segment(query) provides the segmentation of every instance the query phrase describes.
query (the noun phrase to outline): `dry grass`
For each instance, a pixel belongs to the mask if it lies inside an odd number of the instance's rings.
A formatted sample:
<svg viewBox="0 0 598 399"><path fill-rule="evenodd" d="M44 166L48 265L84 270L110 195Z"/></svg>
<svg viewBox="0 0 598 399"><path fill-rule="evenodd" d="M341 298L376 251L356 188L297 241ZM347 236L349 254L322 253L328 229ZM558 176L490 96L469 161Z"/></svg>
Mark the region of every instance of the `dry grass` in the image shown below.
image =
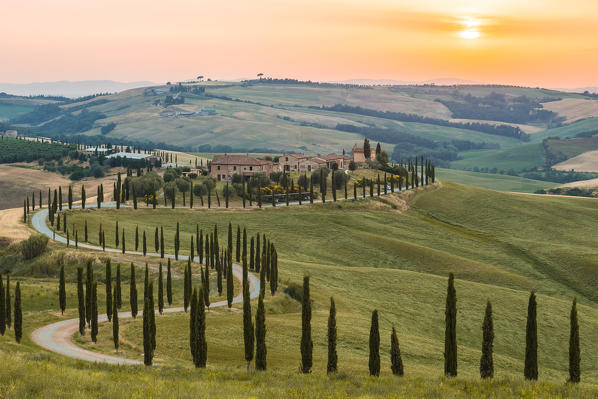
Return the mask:
<svg viewBox="0 0 598 399"><path fill-rule="evenodd" d="M598 172L598 150L594 150L583 153L575 157L569 159L563 162L557 164L552 167L557 170L567 171L574 170L578 172Z"/></svg>
<svg viewBox="0 0 598 399"><path fill-rule="evenodd" d="M568 98L558 101L544 103L543 108L547 110L555 112L562 116L567 118L565 123L570 123L590 117L598 117L598 101L586 99L572 98Z"/></svg>

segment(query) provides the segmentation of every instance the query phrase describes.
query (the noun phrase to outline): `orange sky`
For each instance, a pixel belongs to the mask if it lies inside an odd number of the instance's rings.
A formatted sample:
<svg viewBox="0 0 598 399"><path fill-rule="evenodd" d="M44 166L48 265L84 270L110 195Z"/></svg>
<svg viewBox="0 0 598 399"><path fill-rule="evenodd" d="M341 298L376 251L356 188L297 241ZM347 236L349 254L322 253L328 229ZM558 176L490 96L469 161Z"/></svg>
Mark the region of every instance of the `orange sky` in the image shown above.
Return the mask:
<svg viewBox="0 0 598 399"><path fill-rule="evenodd" d="M238 0L218 1L196 0L96 0L2 0L0 30L0 82L104 79L127 81L148 80L159 82L191 78L200 74L219 79L252 77L260 71L270 76L318 80L340 80L356 78L389 79L413 81L450 77L486 82L549 87L598 86L598 1L594 0L325 0Z"/></svg>

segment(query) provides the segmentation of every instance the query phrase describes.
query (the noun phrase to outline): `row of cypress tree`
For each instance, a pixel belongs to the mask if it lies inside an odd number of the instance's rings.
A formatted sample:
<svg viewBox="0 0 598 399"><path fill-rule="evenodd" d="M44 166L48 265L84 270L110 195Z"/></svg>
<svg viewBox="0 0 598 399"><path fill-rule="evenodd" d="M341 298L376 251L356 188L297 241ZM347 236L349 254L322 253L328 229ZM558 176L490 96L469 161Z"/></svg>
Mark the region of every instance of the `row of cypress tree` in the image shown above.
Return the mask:
<svg viewBox="0 0 598 399"><path fill-rule="evenodd" d="M4 288L4 284L2 276L0 272L0 335L4 336L7 328L11 329L11 323L14 328L14 334L16 342L20 343L22 336L22 312L21 295L20 282L17 281L14 300L14 308L11 307L10 284L10 278L8 273L6 277L6 288ZM12 323L13 319L10 314L14 315L14 323Z"/></svg>

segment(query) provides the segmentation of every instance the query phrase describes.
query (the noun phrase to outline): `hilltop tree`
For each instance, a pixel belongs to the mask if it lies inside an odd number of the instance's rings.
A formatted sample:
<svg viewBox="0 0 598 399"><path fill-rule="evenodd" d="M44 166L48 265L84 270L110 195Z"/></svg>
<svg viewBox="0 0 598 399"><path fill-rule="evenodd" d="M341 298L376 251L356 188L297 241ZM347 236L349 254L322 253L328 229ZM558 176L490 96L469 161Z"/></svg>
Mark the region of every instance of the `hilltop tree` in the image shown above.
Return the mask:
<svg viewBox="0 0 598 399"><path fill-rule="evenodd" d="M14 329L15 339L17 343L20 343L22 336L22 316L21 297L20 282L17 282L15 291L14 312Z"/></svg>
<svg viewBox="0 0 598 399"><path fill-rule="evenodd" d="M445 315L445 349L444 353L445 363L445 375L448 377L453 377L457 376L457 352L456 329L456 292L454 286L454 277L453 273L449 273L449 277L447 291Z"/></svg>
<svg viewBox="0 0 598 399"><path fill-rule="evenodd" d="M117 305L118 301L116 289L114 293L112 315L113 339L115 350L118 351L119 345L119 326L118 309Z"/></svg>
<svg viewBox="0 0 598 399"><path fill-rule="evenodd" d="M334 299L331 296L330 301L330 308L328 322L328 331L327 335L328 341L328 350L327 373L329 374L338 372L337 363L338 360L336 348L337 335L336 320L336 311Z"/></svg>
<svg viewBox="0 0 598 399"><path fill-rule="evenodd" d="M77 267L77 285L78 303L79 325L79 331L82 336L85 335L86 318L85 305L85 295L83 287L83 271L82 267Z"/></svg>
<svg viewBox="0 0 598 399"><path fill-rule="evenodd" d="M108 321L111 321L112 315L112 288L111 265L111 260L108 258L105 267L105 279L106 301L106 310Z"/></svg>
<svg viewBox="0 0 598 399"><path fill-rule="evenodd" d="M122 301L121 280L121 276L120 263L117 263L116 282L116 286L115 291L117 300L116 305L119 310L122 306Z"/></svg>
<svg viewBox="0 0 598 399"><path fill-rule="evenodd" d="M398 340L395 327L393 325L391 336L391 350L390 354L391 358L391 370L394 375L399 376L403 376L404 372L402 359Z"/></svg>
<svg viewBox="0 0 598 399"><path fill-rule="evenodd" d="M131 262L130 269L130 304L132 317L135 319L138 313L138 297L136 284L135 269L133 262Z"/></svg>
<svg viewBox="0 0 598 399"><path fill-rule="evenodd" d="M171 306L172 304L172 283L171 266L171 262L169 257L167 267L167 281L166 285L167 299L168 305Z"/></svg>
<svg viewBox="0 0 598 399"><path fill-rule="evenodd" d="M91 296L92 300L91 325L91 336L92 342L97 343L98 325L98 316L97 293L97 282L93 280L92 287L92 292Z"/></svg>
<svg viewBox="0 0 598 399"><path fill-rule="evenodd" d="M163 271L162 264L160 261L159 266L158 287L158 309L160 314L164 313L163 312L164 307L163 288Z"/></svg>
<svg viewBox="0 0 598 399"><path fill-rule="evenodd" d="M482 353L480 364L480 374L481 378L493 378L494 373L493 360L493 345L494 335L492 311L492 307L489 299L486 306L485 315L482 328L483 332Z"/></svg>
<svg viewBox="0 0 598 399"><path fill-rule="evenodd" d="M66 291L65 282L64 265L62 265L60 270L59 285L59 303L62 316L66 308ZM0 304L4 305L4 298L2 297ZM2 284L1 275L0 276L0 289ZM2 319L4 319L4 313L0 317ZM1 330L3 336L3 329L2 331Z"/></svg>
<svg viewBox="0 0 598 399"><path fill-rule="evenodd" d="M255 333L256 347L255 364L256 370L266 370L267 363L266 356L267 355L266 338L265 311L263 300L263 295L259 296L255 325Z"/></svg>
<svg viewBox="0 0 598 399"><path fill-rule="evenodd" d="M371 376L379 376L380 372L380 355L379 351L380 343L379 327L378 316L378 311L374 310L372 314L370 334L369 343L369 371Z"/></svg>
<svg viewBox="0 0 598 399"><path fill-rule="evenodd" d="M303 287L302 310L302 327L301 350L301 372L305 374L311 373L313 344L311 336L311 303L310 299L309 276L304 276Z"/></svg>
<svg viewBox="0 0 598 399"><path fill-rule="evenodd" d="M534 291L532 291L529 298L527 319L526 332L526 343L525 358L524 377L528 380L538 380L537 347L537 331L536 308L536 299Z"/></svg>
<svg viewBox="0 0 598 399"><path fill-rule="evenodd" d="M381 147L379 142L378 141L375 152L376 156L377 159L378 157L381 153Z"/></svg>
<svg viewBox="0 0 598 399"><path fill-rule="evenodd" d="M570 314L570 329L569 352L569 382L574 383L580 383L580 353L579 330L576 303L576 298L574 298Z"/></svg>

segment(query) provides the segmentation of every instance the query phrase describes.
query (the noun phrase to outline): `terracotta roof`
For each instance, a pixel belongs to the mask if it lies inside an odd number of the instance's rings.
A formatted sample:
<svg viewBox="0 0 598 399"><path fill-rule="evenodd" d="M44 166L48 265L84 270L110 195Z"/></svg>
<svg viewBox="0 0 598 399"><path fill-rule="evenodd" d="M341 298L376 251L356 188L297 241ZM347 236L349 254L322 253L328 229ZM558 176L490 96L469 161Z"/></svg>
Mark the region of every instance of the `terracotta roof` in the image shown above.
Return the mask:
<svg viewBox="0 0 598 399"><path fill-rule="evenodd" d="M305 155L301 154L293 153L295 154L284 154L284 156L289 156L293 157L297 159L305 159L306 157Z"/></svg>
<svg viewBox="0 0 598 399"><path fill-rule="evenodd" d="M256 158L250 157L246 155L229 155L227 154L223 155L215 155L211 163L211 164L216 165L262 165L265 160L260 160Z"/></svg>

